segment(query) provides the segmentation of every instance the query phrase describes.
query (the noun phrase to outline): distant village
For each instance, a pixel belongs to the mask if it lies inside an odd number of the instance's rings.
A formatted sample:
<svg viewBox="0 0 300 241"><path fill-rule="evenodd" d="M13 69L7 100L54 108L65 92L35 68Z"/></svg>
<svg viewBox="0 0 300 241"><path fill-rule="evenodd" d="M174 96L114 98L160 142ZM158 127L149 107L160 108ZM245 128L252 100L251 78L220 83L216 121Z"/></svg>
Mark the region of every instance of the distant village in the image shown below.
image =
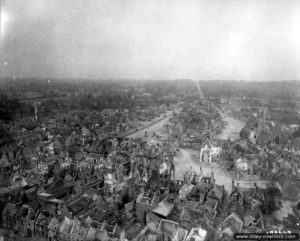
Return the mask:
<svg viewBox="0 0 300 241"><path fill-rule="evenodd" d="M235 233L300 233L300 134L299 123L290 124L280 123L273 119L267 108L259 108L237 134L239 138L217 138L229 124L225 121L219 108L209 100L196 98L177 98L174 93L168 97L177 101L170 104L139 106L130 109L122 108L108 108L101 111L72 111L43 116L42 103L37 101L33 102L34 111L31 117L16 120L8 127L16 142L1 145L0 174L1 229L4 240L93 241L226 241L234 240ZM176 164L182 155L181 150L194 150L193 166L186 162L185 170L181 170ZM222 171L229 182L222 184L216 170ZM143 93L136 98L146 102L152 96L148 93ZM165 121L161 128L151 132L151 126L161 123ZM276 213L283 212L282 219L276 218ZM137 138L135 133L142 133Z"/></svg>

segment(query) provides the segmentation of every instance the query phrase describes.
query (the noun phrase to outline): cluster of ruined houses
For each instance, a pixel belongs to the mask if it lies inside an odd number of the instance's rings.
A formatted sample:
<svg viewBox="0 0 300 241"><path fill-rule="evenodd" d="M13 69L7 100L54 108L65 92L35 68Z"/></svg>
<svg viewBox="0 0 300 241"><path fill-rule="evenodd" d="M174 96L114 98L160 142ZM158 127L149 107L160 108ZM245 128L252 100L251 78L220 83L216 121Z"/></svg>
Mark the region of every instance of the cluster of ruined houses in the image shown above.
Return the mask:
<svg viewBox="0 0 300 241"><path fill-rule="evenodd" d="M225 191L223 187L215 185L212 177L204 177L196 185L186 182L173 180L160 174L160 190L156 191L151 189L151 185L145 185L134 199L126 202L122 210L117 208L118 199L122 198L122 191L116 191L114 197L104 197L91 190L74 195L70 195L58 189L45 192L38 192L35 188L21 193L22 198L18 203L14 200L8 201L2 212L2 227L8 229L12 229L25 237L41 237L50 241L55 240L117 240L121 239L140 240L147 228L152 227L152 236L159 240L172 240L176 238L185 241L191 228L194 236L198 233L205 241L212 232L213 221L222 204ZM187 219L189 212L195 212L200 218L195 221ZM176 186L175 191L171 193L169 187L172 181ZM201 228L202 223L207 229ZM156 182L156 180L149 180L149 182Z"/></svg>
<svg viewBox="0 0 300 241"><path fill-rule="evenodd" d="M243 233L241 232L251 233L262 232L266 230L263 217L261 210L261 207L265 199L265 193L263 189L258 188L256 184L253 188L240 188L239 183L235 184L232 180L232 190L229 196L229 201L224 214L226 218L224 220L221 227L222 229L221 234L222 240L230 239L234 233Z"/></svg>
<svg viewBox="0 0 300 241"><path fill-rule="evenodd" d="M45 238L50 241L59 240L100 240L171 241L203 241L213 239L218 226L219 240L231 240L234 232L259 232L267 229L260 208L264 200L264 192L257 187L244 189L237 185L233 185L228 204L224 204L226 193L223 186L215 184L213 172L210 176L197 175L191 170L186 173L183 180L176 180L174 176L175 168L173 158L177 149L167 141L154 136L151 144L142 139L122 139L111 136L102 139L103 132L95 132L97 123L91 119L91 127L87 122L78 129L75 122L73 132L65 135L55 132L69 125L62 120L63 126L55 120L35 132L22 131L19 145L24 145L21 152L7 150L1 157L2 172L8 175L15 173L11 179L11 185L0 189L6 204L2 212L2 224L4 228L13 229L24 236L33 236ZM239 141L234 143L229 142L228 153L235 149L236 168L253 176L261 167L259 163L266 163L264 169L271 170L282 167L285 177L297 162L293 157L287 163L283 161L268 161L276 148L268 146L260 149L246 142ZM201 143L200 161L206 163L219 162L225 146L208 140ZM27 162L14 161L18 155L18 160L25 159L32 165L26 173L24 166ZM180 125L175 124L172 131L180 131ZM245 150L252 152L257 156L246 155ZM278 177L277 182L280 188L280 180L284 178ZM243 158L247 158L247 162L243 163ZM281 163L278 167L272 163ZM108 127L107 134L112 131ZM75 155L68 155L71 151ZM258 163L255 167L256 158Z"/></svg>
<svg viewBox="0 0 300 241"><path fill-rule="evenodd" d="M31 237L35 236L51 240L102 240L119 239L123 236L122 230L128 230L134 222L142 219L144 224L144 212L148 210L139 211L139 204L146 202L145 208L153 196L161 198L160 193L149 195L160 187L163 194L168 188L170 178L174 172L174 166L171 161L174 154L168 141L162 140L157 136L153 136L151 145L142 139L118 139L113 137L106 139L108 153L103 155L86 151L82 151L80 156L70 157L67 150L64 155L57 155L50 151L48 157L38 157L35 164L31 170L21 171L12 169L10 175L10 185L0 188L0 199L6 204L2 212L2 226L7 229L11 229L21 235ZM154 174L161 176L161 183L156 183L155 178L151 178ZM9 162L7 155L3 153L2 162ZM89 135L83 128L81 136L85 137ZM148 201L143 201L148 194ZM119 225L120 221L124 225Z"/></svg>
<svg viewBox="0 0 300 241"><path fill-rule="evenodd" d="M126 175L130 170L130 159L140 156L144 159L155 159L154 164L163 159L162 153L166 153L171 158L175 151L167 141L155 140L151 145L141 138L137 139L118 138L113 136L110 136L100 140L96 138L93 142L95 144L97 141L97 151L93 152L93 145L87 141L94 138L84 126L79 134L75 134L70 136L65 140L65 144L56 144L55 140L46 143L42 142L36 143L35 149L30 149L29 147L21 148L18 152L8 149L3 152L0 159L0 172L4 175L0 176L6 181L11 181L5 186L15 185L13 180L15 176L20 176L27 179L27 182L42 185L52 180L55 175L59 176L60 169L64 169L67 172L71 172L74 168L83 172L87 169L86 172L92 171L94 176L97 174L101 175L104 169L110 169L113 171L120 170L119 176ZM72 174L68 179L75 179ZM154 165L152 169L157 168ZM76 140L80 140L79 144Z"/></svg>
<svg viewBox="0 0 300 241"><path fill-rule="evenodd" d="M249 120L243 129L241 130L240 135L241 139L247 139L250 143L264 147L264 146L277 145L283 148L288 148L298 152L300 146L297 146L298 142L298 136L293 135L299 130L299 124L289 124L283 123L277 120L273 120L271 115L267 109L264 108L257 111L259 112L253 114L253 116Z"/></svg>
<svg viewBox="0 0 300 241"><path fill-rule="evenodd" d="M300 192L300 182L299 178L300 172L300 147L299 124L294 124L288 125L273 121L270 114L266 109L262 109L250 120L240 134L242 139L235 143L235 156L238 161L238 165L237 166L239 170L238 177L244 171L248 172L248 174L255 175L272 180L281 191L285 192L286 186L292 186L296 194Z"/></svg>
<svg viewBox="0 0 300 241"><path fill-rule="evenodd" d="M45 162L45 159L55 156L65 156L68 151L70 158L79 158L84 153L95 153L105 155L111 151L113 139L123 136L127 133L136 129L137 125L132 123L138 118L147 117L147 110L140 109L130 111L127 109L104 109L101 113L89 112L78 112L62 113L50 116L42 116L36 110L34 118L26 118L11 124L10 128L16 142L9 145L1 146L0 151L1 155L0 166L0 170L2 173L1 178L5 179L10 173L19 170L19 171L34 169L38 162ZM166 110L165 106L154 107L154 112L159 114ZM127 148L131 148L128 144Z"/></svg>
<svg viewBox="0 0 300 241"><path fill-rule="evenodd" d="M8 202L2 212L2 224L4 228L13 229L25 236L42 237L50 241L55 240L133 240L138 241L155 240L159 241L168 240L178 240L182 241L189 240L233 240L233 233L246 232L250 233L268 231L268 227L265 223L261 210L265 197L264 191L256 186L252 188L243 188L233 182L231 192L227 198L224 186L215 184L214 175L200 176L191 170L186 173L185 181L176 180L163 176L158 177L160 190L152 189L150 183L157 179L149 179L148 184L141 187L134 199L129 199L121 210L117 208L118 199L122 199L122 191L118 191L110 201L91 191L71 196L59 196L50 192L37 193L31 199L29 192L25 193L28 201L12 202ZM218 227L218 237L214 236ZM171 184L175 185L175 188L171 189Z"/></svg>
<svg viewBox="0 0 300 241"><path fill-rule="evenodd" d="M295 133L299 132L299 125L292 125L289 127L273 123L273 127L266 112L260 112L259 117L254 119L257 126L254 130L249 129L249 123L241 132L241 139L233 141L229 140L219 141L206 140L201 144L200 159L200 163L216 163L224 166L229 171L235 171L235 178L240 179L246 179L257 180L262 178L274 181L279 188L283 190L285 186L294 185L296 190L300 188L299 178L300 172L300 145L297 141L300 137L295 137ZM268 129L268 135L260 134ZM252 136L253 131L257 131L259 134ZM283 127L286 131L282 130Z"/></svg>

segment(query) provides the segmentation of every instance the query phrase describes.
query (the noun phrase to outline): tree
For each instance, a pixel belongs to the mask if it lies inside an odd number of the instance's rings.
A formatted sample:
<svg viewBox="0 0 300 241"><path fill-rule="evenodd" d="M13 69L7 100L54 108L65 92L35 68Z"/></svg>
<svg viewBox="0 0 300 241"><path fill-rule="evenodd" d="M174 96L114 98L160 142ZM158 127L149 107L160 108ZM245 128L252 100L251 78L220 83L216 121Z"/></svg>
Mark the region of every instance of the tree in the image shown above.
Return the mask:
<svg viewBox="0 0 300 241"><path fill-rule="evenodd" d="M0 123L2 122L6 123L12 121L15 117L16 113L19 111L20 107L20 103L15 99L12 100L10 99L5 95L1 93L0 94ZM0 126L0 146L3 145L9 144L13 142L13 137L5 127Z"/></svg>
<svg viewBox="0 0 300 241"><path fill-rule="evenodd" d="M8 122L13 120L16 114L19 110L20 108L20 104L18 100L14 99L10 99L5 95L0 93L0 121Z"/></svg>
<svg viewBox="0 0 300 241"><path fill-rule="evenodd" d="M2 145L6 145L12 143L13 143L13 138L11 134L4 129L5 128L0 127L0 146Z"/></svg>
<svg viewBox="0 0 300 241"><path fill-rule="evenodd" d="M270 187L266 189L265 194L265 199L263 202L262 209L262 213L265 214L272 214L280 209L282 205L279 198L283 195L282 194L280 190L278 188L274 187Z"/></svg>

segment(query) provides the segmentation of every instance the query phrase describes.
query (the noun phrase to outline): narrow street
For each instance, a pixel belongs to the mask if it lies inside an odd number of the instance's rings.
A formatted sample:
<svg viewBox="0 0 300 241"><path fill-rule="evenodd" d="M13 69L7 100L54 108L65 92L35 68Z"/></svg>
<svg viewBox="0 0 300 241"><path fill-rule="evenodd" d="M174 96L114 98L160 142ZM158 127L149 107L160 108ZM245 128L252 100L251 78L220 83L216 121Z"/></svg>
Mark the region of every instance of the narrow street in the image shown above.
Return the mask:
<svg viewBox="0 0 300 241"><path fill-rule="evenodd" d="M125 137L132 138L142 138L147 130L148 135L151 136L154 132L157 133L162 130L164 125L167 123L168 123L169 119L172 115L173 111L168 111L166 114L162 114L158 119L153 121L153 122L148 124L144 126L139 128L138 131L135 132ZM164 116L165 115L165 117L161 117Z"/></svg>

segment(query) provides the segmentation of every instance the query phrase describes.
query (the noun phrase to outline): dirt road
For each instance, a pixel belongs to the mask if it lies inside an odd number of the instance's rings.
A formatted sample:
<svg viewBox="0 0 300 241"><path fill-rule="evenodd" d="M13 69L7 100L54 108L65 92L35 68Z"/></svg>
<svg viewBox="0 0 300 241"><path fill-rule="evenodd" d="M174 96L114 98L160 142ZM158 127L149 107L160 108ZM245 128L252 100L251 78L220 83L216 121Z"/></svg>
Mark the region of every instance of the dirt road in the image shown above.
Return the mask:
<svg viewBox="0 0 300 241"><path fill-rule="evenodd" d="M226 113L216 106L214 107L217 109L221 116L223 120L224 121L228 123L223 130L221 134L216 137L219 139L224 140L228 139L235 140L239 138L239 134L242 129L245 125L245 123L237 119L235 119L231 117Z"/></svg>

